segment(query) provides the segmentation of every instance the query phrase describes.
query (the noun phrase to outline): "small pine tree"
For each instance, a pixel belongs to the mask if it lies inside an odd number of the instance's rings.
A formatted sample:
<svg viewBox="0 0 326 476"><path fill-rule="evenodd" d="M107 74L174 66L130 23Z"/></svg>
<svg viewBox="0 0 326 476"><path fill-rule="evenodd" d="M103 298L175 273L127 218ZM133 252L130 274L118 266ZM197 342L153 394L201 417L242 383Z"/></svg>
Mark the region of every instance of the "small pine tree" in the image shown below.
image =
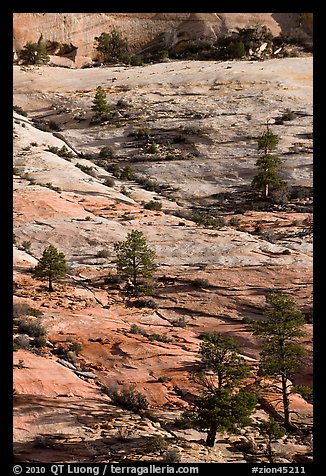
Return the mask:
<svg viewBox="0 0 326 476"><path fill-rule="evenodd" d="M26 65L40 65L48 63L50 61L50 57L48 56L45 44L42 42L36 43L28 42L19 53L18 58Z"/></svg>
<svg viewBox="0 0 326 476"><path fill-rule="evenodd" d="M58 276L64 276L67 272L67 266L64 254L60 252L52 245L51 245L43 251L42 257L34 269L34 276L40 278L48 278L48 289L51 293L53 291L53 287L52 283L54 278Z"/></svg>
<svg viewBox="0 0 326 476"><path fill-rule="evenodd" d="M137 280L139 276L147 277L151 277L153 272L157 267L154 262L156 256L155 252L148 247L146 240L142 232L137 230L133 230L128 233L126 241L118 242L114 243L114 249L117 254L117 271L125 278L130 278L135 287L137 284Z"/></svg>
<svg viewBox="0 0 326 476"><path fill-rule="evenodd" d="M259 157L255 164L259 171L252 181L252 187L262 191L264 199L269 196L270 189L275 190L280 190L286 187L287 183L280 178L278 171L282 161L277 157L271 155L271 151L277 147L279 141L278 136L272 133L269 128L268 123L267 126L266 132L260 135L257 140L258 149L263 151L263 155Z"/></svg>
<svg viewBox="0 0 326 476"><path fill-rule="evenodd" d="M286 429L277 422L271 417L269 420L259 423L258 428L259 432L265 440L266 448L266 455L270 463L274 462L273 458L273 454L272 443L278 439L282 438L286 433Z"/></svg>
<svg viewBox="0 0 326 476"><path fill-rule="evenodd" d="M109 107L106 100L106 94L104 90L100 85L96 89L95 98L94 96L93 104L91 109L95 112L95 117L100 117L107 116L109 112Z"/></svg>

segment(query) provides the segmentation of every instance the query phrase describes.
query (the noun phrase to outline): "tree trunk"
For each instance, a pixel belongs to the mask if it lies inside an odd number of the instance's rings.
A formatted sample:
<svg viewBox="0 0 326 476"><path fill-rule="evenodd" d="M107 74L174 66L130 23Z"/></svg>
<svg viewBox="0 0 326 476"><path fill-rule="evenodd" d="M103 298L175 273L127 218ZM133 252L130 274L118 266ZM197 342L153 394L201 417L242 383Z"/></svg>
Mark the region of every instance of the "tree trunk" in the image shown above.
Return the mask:
<svg viewBox="0 0 326 476"><path fill-rule="evenodd" d="M290 419L290 407L289 396L287 392L287 379L285 375L282 375L282 397L283 401L284 419L284 424L286 428L290 428L291 424Z"/></svg>
<svg viewBox="0 0 326 476"><path fill-rule="evenodd" d="M269 463L273 463L273 456L271 440L270 437L267 442L267 455L269 462Z"/></svg>
<svg viewBox="0 0 326 476"><path fill-rule="evenodd" d="M51 292L53 292L52 280L52 276L50 274L49 276L48 291Z"/></svg>
<svg viewBox="0 0 326 476"><path fill-rule="evenodd" d="M215 442L216 435L217 429L216 425L212 424L208 432L206 441L206 445L210 447L213 447Z"/></svg>
<svg viewBox="0 0 326 476"><path fill-rule="evenodd" d="M264 189L264 198L267 198L269 193L269 185L270 184L266 183Z"/></svg>
<svg viewBox="0 0 326 476"><path fill-rule="evenodd" d="M133 258L133 283L135 287L137 283L137 271L135 258Z"/></svg>

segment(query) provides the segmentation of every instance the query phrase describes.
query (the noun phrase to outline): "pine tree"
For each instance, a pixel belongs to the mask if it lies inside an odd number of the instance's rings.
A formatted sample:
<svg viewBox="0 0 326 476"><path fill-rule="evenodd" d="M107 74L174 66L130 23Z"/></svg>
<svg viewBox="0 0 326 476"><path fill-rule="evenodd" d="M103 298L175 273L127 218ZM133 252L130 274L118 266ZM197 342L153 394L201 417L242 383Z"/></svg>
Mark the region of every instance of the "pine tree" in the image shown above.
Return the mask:
<svg viewBox="0 0 326 476"><path fill-rule="evenodd" d="M240 428L251 423L250 416L256 404L255 396L241 388L242 384L250 375L250 369L239 354L239 349L234 339L215 333L207 333L204 338L199 350L202 367L201 371L193 375L194 380L201 386L200 393L193 402L192 409L183 413L182 419L207 432L206 445L213 448L215 441L217 430L235 432Z"/></svg>
<svg viewBox="0 0 326 476"><path fill-rule="evenodd" d="M19 52L19 59L22 60L23 64L28 65L40 65L45 64L50 61L50 57L48 56L45 44L42 42L37 43L27 42L23 49Z"/></svg>
<svg viewBox="0 0 326 476"><path fill-rule="evenodd" d="M118 242L114 243L114 249L117 254L117 267L118 273L122 275L125 278L131 278L133 285L136 286L139 276L147 277L151 277L153 272L157 267L154 262L156 256L155 252L148 247L146 240L142 232L137 230L133 230L128 233L126 241Z"/></svg>
<svg viewBox="0 0 326 476"><path fill-rule="evenodd" d="M257 160L255 164L259 171L252 181L252 187L261 190L264 198L268 198L270 190L278 190L286 187L286 182L281 179L279 175L278 170L281 164L281 160L277 157L271 155L271 151L277 147L279 141L278 136L272 133L269 128L268 123L267 126L266 132L260 135L257 141L258 149L263 151L261 157Z"/></svg>
<svg viewBox="0 0 326 476"><path fill-rule="evenodd" d="M95 98L94 96L93 104L91 109L95 112L95 116L97 117L101 117L105 116L109 114L109 107L106 100L106 94L104 90L100 85L96 89Z"/></svg>
<svg viewBox="0 0 326 476"><path fill-rule="evenodd" d="M100 36L95 38L96 48L104 62L117 62L123 60L127 54L129 50L128 44L128 40L122 36L120 32L116 28L112 28L110 33L102 32Z"/></svg>
<svg viewBox="0 0 326 476"><path fill-rule="evenodd" d="M67 272L67 267L65 257L63 253L58 251L53 245L51 245L43 251L42 257L34 269L34 276L40 278L48 277L48 289L51 293L53 291L53 287L52 283L54 278L58 276L64 276Z"/></svg>
<svg viewBox="0 0 326 476"><path fill-rule="evenodd" d="M291 427L290 395L292 392L292 384L290 380L298 369L300 365L300 358L305 354L302 345L298 344L297 339L304 335L302 328L305 322L303 314L299 311L295 309L295 303L287 294L281 291L273 291L266 295L267 306L263 314L266 320L258 321L249 321L249 326L255 335L262 338L262 348L258 376L267 377L273 379L277 382L281 381L282 402L284 415L284 425L287 429Z"/></svg>
<svg viewBox="0 0 326 476"><path fill-rule="evenodd" d="M258 426L259 432L265 439L266 447L266 454L270 463L273 463L273 454L272 443L278 439L282 438L286 433L286 429L277 422L271 417L269 420L261 422Z"/></svg>

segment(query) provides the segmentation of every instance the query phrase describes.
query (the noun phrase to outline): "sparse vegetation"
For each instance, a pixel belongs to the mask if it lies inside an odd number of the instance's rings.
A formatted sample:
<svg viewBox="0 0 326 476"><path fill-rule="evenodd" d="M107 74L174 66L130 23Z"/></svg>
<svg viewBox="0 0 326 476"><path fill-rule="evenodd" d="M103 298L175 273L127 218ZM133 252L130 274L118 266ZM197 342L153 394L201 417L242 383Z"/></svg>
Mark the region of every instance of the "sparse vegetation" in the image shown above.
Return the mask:
<svg viewBox="0 0 326 476"><path fill-rule="evenodd" d="M47 121L43 119L32 119L33 126L40 130L44 132L48 132L59 131L61 130L61 127L55 122L51 120L49 121Z"/></svg>
<svg viewBox="0 0 326 476"><path fill-rule="evenodd" d="M26 111L24 111L22 107L15 105L14 104L13 109L14 111L19 114L25 117L27 117L27 115Z"/></svg>
<svg viewBox="0 0 326 476"><path fill-rule="evenodd" d="M106 249L102 249L97 252L96 256L100 258L106 258L110 257L110 252Z"/></svg>
<svg viewBox="0 0 326 476"><path fill-rule="evenodd" d="M100 158L111 159L115 157L115 154L112 148L108 146L105 146L100 149L99 156Z"/></svg>
<svg viewBox="0 0 326 476"><path fill-rule="evenodd" d="M210 285L208 280L203 278L197 278L191 283L197 288L206 288Z"/></svg>
<svg viewBox="0 0 326 476"><path fill-rule="evenodd" d="M160 211L162 210L162 202L156 200L152 200L144 204L144 208L146 209Z"/></svg>
<svg viewBox="0 0 326 476"><path fill-rule="evenodd" d="M135 390L135 386L131 384L128 388L124 388L121 390L116 389L112 389L107 387L104 390L107 395L109 395L115 405L120 406L136 413L141 413L148 408L148 402L145 396L141 393Z"/></svg>
<svg viewBox="0 0 326 476"><path fill-rule="evenodd" d="M18 332L21 334L26 334L31 337L41 337L46 335L47 333L46 329L38 322L23 320L19 323L18 328Z"/></svg>
<svg viewBox="0 0 326 476"><path fill-rule="evenodd" d="M48 151L53 153L59 156L59 157L68 158L73 158L74 156L72 152L68 150L66 146L64 144L61 148L54 146L49 146L47 150Z"/></svg>

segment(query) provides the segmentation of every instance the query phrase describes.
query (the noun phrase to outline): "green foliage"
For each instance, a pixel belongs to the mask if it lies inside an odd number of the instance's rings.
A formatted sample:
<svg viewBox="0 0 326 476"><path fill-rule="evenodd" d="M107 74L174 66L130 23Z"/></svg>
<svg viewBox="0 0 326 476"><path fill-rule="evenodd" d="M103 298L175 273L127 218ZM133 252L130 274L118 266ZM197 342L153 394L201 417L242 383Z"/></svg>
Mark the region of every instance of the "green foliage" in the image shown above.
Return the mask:
<svg viewBox="0 0 326 476"><path fill-rule="evenodd" d="M145 277L151 277L153 272L157 267L154 262L156 256L155 252L148 247L146 240L142 232L137 230L133 230L128 233L126 241L118 242L114 243L114 249L117 254L117 271L126 279L131 278L134 285L136 285L138 277L142 276Z"/></svg>
<svg viewBox="0 0 326 476"><path fill-rule="evenodd" d="M268 421L264 421L259 423L258 428L260 434L264 437L266 444L266 454L268 458L270 463L272 463L273 459L272 442L277 440L283 437L286 433L286 429L277 422L271 417Z"/></svg>
<svg viewBox="0 0 326 476"><path fill-rule="evenodd" d="M133 180L134 176L134 172L131 166L128 165L124 167L120 174L120 177L118 177L122 180Z"/></svg>
<svg viewBox="0 0 326 476"><path fill-rule="evenodd" d="M206 333L200 347L200 351L201 358L205 371L212 371L218 377L218 388L231 388L241 383L242 381L250 376L250 370L248 365L239 354L239 349L237 344L233 338L216 333Z"/></svg>
<svg viewBox="0 0 326 476"><path fill-rule="evenodd" d="M110 397L112 400L113 404L117 405L130 410L136 413L140 413L148 408L148 402L145 396L141 393L136 391L134 385L131 385L127 388L125 388L120 391L115 389L108 388L104 390Z"/></svg>
<svg viewBox="0 0 326 476"><path fill-rule="evenodd" d="M31 251L31 241L24 240L26 241L23 241L22 245L22 249L28 253L32 252Z"/></svg>
<svg viewBox="0 0 326 476"><path fill-rule="evenodd" d="M258 169L258 174L252 179L252 187L261 190L264 198L268 198L270 190L274 192L286 188L287 183L280 178L278 171L282 161L277 157L272 156L270 152L277 147L279 141L278 136L272 133L267 124L267 129L265 133L261 134L257 139L258 149L263 151L263 155L260 156L255 165Z"/></svg>
<svg viewBox="0 0 326 476"><path fill-rule="evenodd" d="M95 98L94 96L93 104L91 108L94 112L96 117L100 118L98 117L104 118L102 117L107 117L110 111L109 112L109 107L106 100L106 93L102 87L98 86L96 89Z"/></svg>
<svg viewBox="0 0 326 476"><path fill-rule="evenodd" d="M154 139L153 141L152 139L152 141L149 147L149 152L152 154L154 154L159 152L159 149L157 144Z"/></svg>
<svg viewBox="0 0 326 476"><path fill-rule="evenodd" d="M158 53L158 58L162 60L169 58L169 54L168 50L160 50Z"/></svg>
<svg viewBox="0 0 326 476"><path fill-rule="evenodd" d="M244 44L242 40L235 40L230 42L226 49L227 54L228 58L233 59L239 59L243 58L246 54L246 52Z"/></svg>
<svg viewBox="0 0 326 476"><path fill-rule="evenodd" d="M278 136L274 134L270 131L268 127L267 126L267 130L258 137L257 142L258 148L259 150L263 150L265 155L267 154L277 147L279 140Z"/></svg>
<svg viewBox="0 0 326 476"><path fill-rule="evenodd" d="M255 396L242 390L235 393L228 388L216 388L209 390L204 390L201 395L196 397L194 403L192 410L184 412L183 418L191 422L195 427L208 432L206 443L209 446L214 446L215 438L217 430L224 431L230 433L236 433L243 427L252 423L250 416L254 409L256 404L256 400Z"/></svg>
<svg viewBox="0 0 326 476"><path fill-rule="evenodd" d="M268 292L266 296L267 305L263 314L265 319L260 321L249 321L248 323L250 328L254 334L263 340L260 363L258 375L263 376L278 380L281 379L284 416L284 426L290 427L290 403L289 396L291 392L291 385L289 381L300 366L300 359L304 354L304 348L296 340L304 334L302 329L305 322L304 316L300 311L296 310L294 301L285 293L281 291Z"/></svg>
<svg viewBox="0 0 326 476"><path fill-rule="evenodd" d="M37 43L27 42L23 49L19 52L18 56L19 60L21 60L24 65L42 65L47 63L50 61L50 57L48 56L45 44L43 42Z"/></svg>
<svg viewBox="0 0 326 476"><path fill-rule="evenodd" d="M150 438L146 445L146 450L149 452L158 452L162 454L163 451L167 450L168 446L168 444L166 440L160 435L151 437Z"/></svg>
<svg viewBox="0 0 326 476"><path fill-rule="evenodd" d="M200 395L195 398L192 409L183 413L182 418L183 422L189 422L196 427L207 432L206 444L213 447L217 430L232 432L237 432L238 429L251 423L250 415L256 404L256 398L251 394L242 390L241 385L244 380L250 376L250 369L240 356L238 347L233 338L216 333L205 333L199 351L201 358L203 370L194 375L195 380L202 385Z"/></svg>
<svg viewBox="0 0 326 476"><path fill-rule="evenodd" d="M303 385L296 385L292 387L291 393L296 393L300 394L303 399L312 404L313 402L313 389L310 387Z"/></svg>
<svg viewBox="0 0 326 476"><path fill-rule="evenodd" d="M124 61L126 58L129 50L127 38L124 38L121 34L116 28L112 28L109 33L104 32L103 31L99 37L95 37L95 45L96 49L99 53L99 57L106 63L110 62L113 63Z"/></svg>
<svg viewBox="0 0 326 476"><path fill-rule="evenodd" d="M38 278L48 278L48 290L53 292L52 280L58 276L64 276L67 272L67 266L64 254L56 249L53 245L49 245L49 247L44 250L42 257L39 262L34 269L34 276Z"/></svg>

